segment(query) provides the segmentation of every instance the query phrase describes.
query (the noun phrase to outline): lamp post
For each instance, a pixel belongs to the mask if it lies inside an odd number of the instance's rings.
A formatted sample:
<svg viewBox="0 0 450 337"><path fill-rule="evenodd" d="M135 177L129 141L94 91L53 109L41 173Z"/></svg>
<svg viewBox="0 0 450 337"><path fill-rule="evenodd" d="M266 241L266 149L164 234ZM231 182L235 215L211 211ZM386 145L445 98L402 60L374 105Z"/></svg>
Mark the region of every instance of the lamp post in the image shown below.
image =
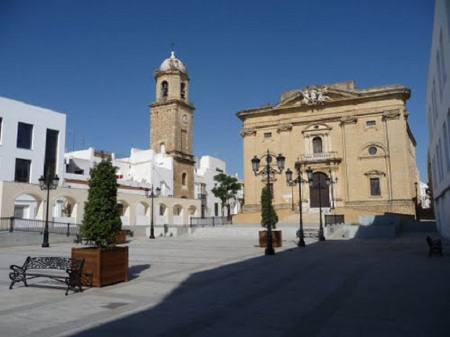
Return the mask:
<svg viewBox="0 0 450 337"><path fill-rule="evenodd" d="M313 177L313 171L310 166L306 171L308 177L308 181L311 188L313 188L318 189L319 193L319 211L320 217L319 221L320 226L319 229L319 241L325 241L322 218L322 208L321 191L323 187L321 183L320 176L318 182L316 186L314 186ZM330 182L329 178L325 179L325 180L328 186Z"/></svg>
<svg viewBox="0 0 450 337"><path fill-rule="evenodd" d="M329 172L331 177L327 178L326 179L326 183L331 186L331 193L332 201L331 206L330 208L334 210L334 222L336 226L336 216L334 194L334 190L333 185L337 183L338 179L337 176L334 180L331 176L331 169ZM329 182L328 184L327 179L329 180Z"/></svg>
<svg viewBox="0 0 450 337"><path fill-rule="evenodd" d="M151 239L155 239L154 232L154 198L157 197L155 198L159 197L161 190L158 186L154 191L153 184L151 188L151 189L146 188L145 191L145 195L147 198L151 198L151 217L150 230L150 234L149 238Z"/></svg>
<svg viewBox="0 0 450 337"><path fill-rule="evenodd" d="M270 190L270 176L273 176L277 174L281 174L284 168L285 161L285 157L281 154L277 156L271 154L267 149L267 153L263 155L259 158L256 156L251 160L252 166L255 176L262 175L267 175L267 182L266 186L268 194L268 202L269 222L267 225L267 246L265 250L265 255L274 255L275 253L272 243L272 216L271 214L272 198ZM259 169L261 158L265 158L266 164L259 172ZM274 157L276 160L278 170L270 165Z"/></svg>
<svg viewBox="0 0 450 337"><path fill-rule="evenodd" d="M293 173L289 168L286 172L286 177L287 183L289 186L293 186L297 184L298 184L299 188L299 211L300 215L299 226L299 240L298 245L299 247L303 247L305 246L304 235L303 225L302 208L302 191L301 186L302 184L307 182L306 180L302 179L300 170L298 170L298 175L296 179L292 181L292 173Z"/></svg>
<svg viewBox="0 0 450 337"><path fill-rule="evenodd" d="M43 174L38 180L40 189L42 190L46 190L47 191L46 202L46 217L44 230L42 247L44 248L48 248L49 246L49 232L48 227L49 205L49 194L50 190L55 189L57 188L59 181L59 177L56 175L54 175L49 172L45 175L45 178Z"/></svg>

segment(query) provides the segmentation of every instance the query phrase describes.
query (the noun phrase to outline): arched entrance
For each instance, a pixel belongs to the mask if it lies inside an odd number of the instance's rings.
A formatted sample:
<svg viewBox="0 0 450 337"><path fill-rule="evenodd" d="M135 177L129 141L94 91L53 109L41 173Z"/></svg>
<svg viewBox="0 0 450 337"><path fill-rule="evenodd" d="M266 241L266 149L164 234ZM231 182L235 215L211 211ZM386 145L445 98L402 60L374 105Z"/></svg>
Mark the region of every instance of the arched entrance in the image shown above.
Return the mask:
<svg viewBox="0 0 450 337"><path fill-rule="evenodd" d="M310 186L310 207L313 208L326 207L330 207L329 187L326 183L325 179L328 177L325 173L319 172L314 172L313 175L313 186ZM320 192L319 190L320 187ZM320 200L319 198L320 195Z"/></svg>

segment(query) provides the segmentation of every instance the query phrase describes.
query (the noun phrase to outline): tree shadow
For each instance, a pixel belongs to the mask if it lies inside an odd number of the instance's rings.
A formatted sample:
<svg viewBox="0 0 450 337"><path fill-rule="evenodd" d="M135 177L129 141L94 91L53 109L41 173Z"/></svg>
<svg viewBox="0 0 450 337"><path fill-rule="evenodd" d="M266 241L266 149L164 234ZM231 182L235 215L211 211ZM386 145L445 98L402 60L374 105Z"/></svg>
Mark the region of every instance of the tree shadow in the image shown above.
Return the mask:
<svg viewBox="0 0 450 337"><path fill-rule="evenodd" d="M140 265L136 265L129 267L128 272L129 280L132 280L138 277L140 273L144 271L145 270L150 269L151 265L149 264L142 264Z"/></svg>

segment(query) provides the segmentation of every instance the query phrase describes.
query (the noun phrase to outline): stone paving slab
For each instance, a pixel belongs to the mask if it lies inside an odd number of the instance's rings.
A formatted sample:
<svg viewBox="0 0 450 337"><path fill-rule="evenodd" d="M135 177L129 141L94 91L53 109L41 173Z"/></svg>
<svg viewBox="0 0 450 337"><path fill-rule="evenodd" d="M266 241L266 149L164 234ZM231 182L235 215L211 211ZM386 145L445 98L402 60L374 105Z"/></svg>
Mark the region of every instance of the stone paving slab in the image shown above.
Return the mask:
<svg viewBox="0 0 450 337"><path fill-rule="evenodd" d="M52 244L47 250L38 246L0 247L0 286L4 289L0 294L0 336L216 336L450 336L450 326L447 322L450 315L450 242L444 240L444 257L436 256L428 258L425 238L428 233L407 233L396 239L376 240L328 240L324 242L308 239L306 248L298 248L293 241L285 241L275 256L264 256L264 250L256 246L257 240L248 239L178 237L154 239L134 238L129 242L130 282L102 288L88 288L84 292L64 296L64 287L36 279L27 287L20 285L9 291L9 264L22 264L28 255L43 256L70 256L71 244Z"/></svg>

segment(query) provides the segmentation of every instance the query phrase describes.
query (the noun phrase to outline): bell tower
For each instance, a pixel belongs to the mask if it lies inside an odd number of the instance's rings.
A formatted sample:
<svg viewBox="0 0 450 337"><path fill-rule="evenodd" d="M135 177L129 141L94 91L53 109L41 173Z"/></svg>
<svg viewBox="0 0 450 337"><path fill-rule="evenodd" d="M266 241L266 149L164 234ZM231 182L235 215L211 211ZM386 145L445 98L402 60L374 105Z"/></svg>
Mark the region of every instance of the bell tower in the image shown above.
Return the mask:
<svg viewBox="0 0 450 337"><path fill-rule="evenodd" d="M185 66L180 60L175 57L173 50L169 59L164 60L160 67L154 73L154 78L156 82L156 101L150 104L150 148L158 152L164 152L168 155L174 157L173 178L173 187L174 185L173 197L194 199L194 159L192 151L193 116L194 106L188 101L189 89L189 78Z"/></svg>

